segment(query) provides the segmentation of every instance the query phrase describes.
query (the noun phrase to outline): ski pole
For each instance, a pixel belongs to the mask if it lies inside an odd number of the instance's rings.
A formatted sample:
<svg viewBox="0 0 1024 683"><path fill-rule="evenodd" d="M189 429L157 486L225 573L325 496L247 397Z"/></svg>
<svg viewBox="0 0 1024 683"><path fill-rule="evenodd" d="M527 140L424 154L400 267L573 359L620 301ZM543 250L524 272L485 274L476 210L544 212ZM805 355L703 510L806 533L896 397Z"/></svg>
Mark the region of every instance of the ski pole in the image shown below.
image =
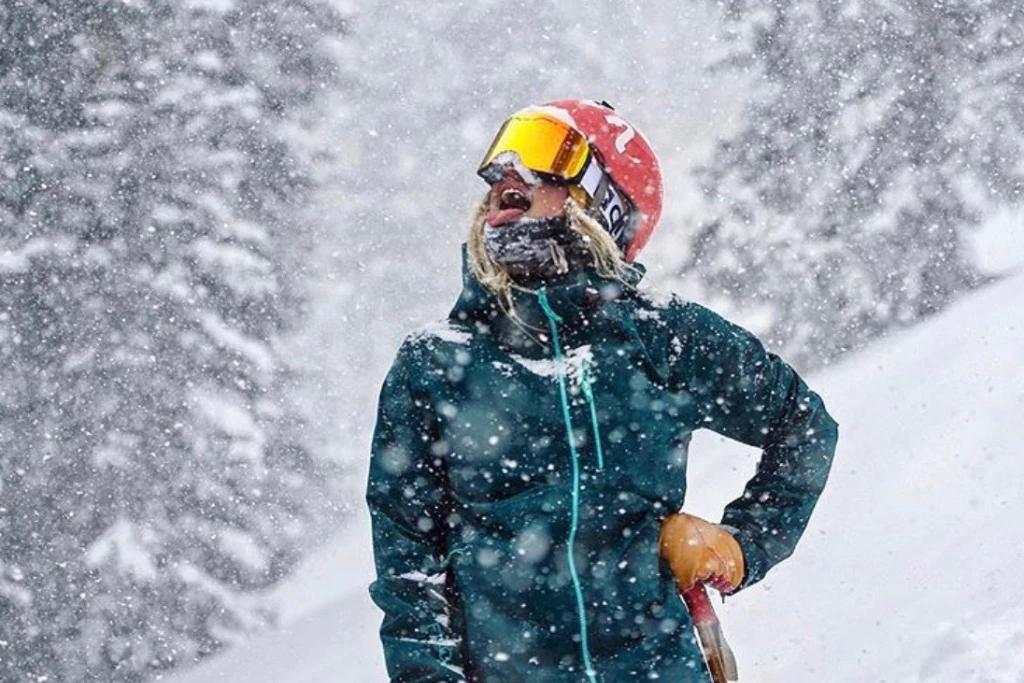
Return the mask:
<svg viewBox="0 0 1024 683"><path fill-rule="evenodd" d="M738 675L735 657L724 637L719 620L707 593L704 584L698 583L682 595L691 615L704 655L706 662L714 683L724 683L738 680Z"/></svg>

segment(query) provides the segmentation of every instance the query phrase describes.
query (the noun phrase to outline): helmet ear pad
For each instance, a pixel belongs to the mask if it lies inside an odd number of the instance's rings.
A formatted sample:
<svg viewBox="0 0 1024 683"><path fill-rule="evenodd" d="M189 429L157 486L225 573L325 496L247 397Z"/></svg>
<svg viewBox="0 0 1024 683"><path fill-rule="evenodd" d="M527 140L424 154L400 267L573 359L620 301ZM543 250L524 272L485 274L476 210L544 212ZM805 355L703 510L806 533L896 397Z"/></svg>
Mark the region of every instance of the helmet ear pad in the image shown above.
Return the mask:
<svg viewBox="0 0 1024 683"><path fill-rule="evenodd" d="M595 156L616 187L632 206L634 215L631 219L633 231L625 250L626 261L633 261L650 238L661 214L663 198L663 186L661 170L656 155L644 136L606 104L587 100L558 100L541 106L555 110L586 137Z"/></svg>

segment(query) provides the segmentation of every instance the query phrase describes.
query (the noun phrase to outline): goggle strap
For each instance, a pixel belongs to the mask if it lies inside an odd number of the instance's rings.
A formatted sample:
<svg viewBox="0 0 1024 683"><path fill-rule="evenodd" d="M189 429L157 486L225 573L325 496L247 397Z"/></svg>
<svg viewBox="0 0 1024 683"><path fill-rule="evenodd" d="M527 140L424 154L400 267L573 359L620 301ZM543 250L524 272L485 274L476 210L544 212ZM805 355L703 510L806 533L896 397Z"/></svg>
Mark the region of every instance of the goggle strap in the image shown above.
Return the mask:
<svg viewBox="0 0 1024 683"><path fill-rule="evenodd" d="M578 184L587 194L591 199L592 206L599 204L598 193L603 181L607 182L606 175L595 160L593 154L591 154L588 160L582 176L578 182Z"/></svg>
<svg viewBox="0 0 1024 683"><path fill-rule="evenodd" d="M593 200L595 206L600 207L604 202L610 187L610 180L607 174L603 174L602 178L599 184Z"/></svg>
<svg viewBox="0 0 1024 683"><path fill-rule="evenodd" d="M591 154L582 176L577 184L583 189L590 199L590 210L601 215L607 230L621 249L627 241L630 218L630 213L627 202L620 195L611 181L610 177L604 172Z"/></svg>
<svg viewBox="0 0 1024 683"><path fill-rule="evenodd" d="M632 238L631 232L632 214L628 201L623 197L612 183L607 182L604 192L604 196L598 206L607 226L608 231L618 246L625 251L627 245Z"/></svg>

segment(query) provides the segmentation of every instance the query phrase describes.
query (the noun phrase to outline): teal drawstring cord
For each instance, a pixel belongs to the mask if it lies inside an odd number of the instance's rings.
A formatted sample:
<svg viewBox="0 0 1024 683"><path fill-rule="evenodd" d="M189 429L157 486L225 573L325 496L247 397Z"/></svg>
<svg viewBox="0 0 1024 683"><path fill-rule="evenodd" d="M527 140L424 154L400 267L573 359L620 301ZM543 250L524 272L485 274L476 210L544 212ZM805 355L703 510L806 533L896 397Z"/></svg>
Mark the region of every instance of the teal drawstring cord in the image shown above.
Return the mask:
<svg viewBox="0 0 1024 683"><path fill-rule="evenodd" d="M585 603L581 585L573 554L579 521L580 471L579 458L574 442L572 423L570 413L564 360L561 350L556 322L562 322L562 318L550 307L547 296L546 288L541 287L538 292L538 300L548 320L552 336L564 422L566 427L572 462L573 479L572 484L572 500L571 521L567 553L569 570L574 589L580 630L581 652L586 675L591 683L598 683L595 671L591 661L585 612Z"/></svg>
<svg viewBox="0 0 1024 683"><path fill-rule="evenodd" d="M599 470L603 470L604 462L596 408L596 403L593 395L590 376L590 366L589 362L584 362L582 369L581 385L582 391L589 405L592 426Z"/></svg>

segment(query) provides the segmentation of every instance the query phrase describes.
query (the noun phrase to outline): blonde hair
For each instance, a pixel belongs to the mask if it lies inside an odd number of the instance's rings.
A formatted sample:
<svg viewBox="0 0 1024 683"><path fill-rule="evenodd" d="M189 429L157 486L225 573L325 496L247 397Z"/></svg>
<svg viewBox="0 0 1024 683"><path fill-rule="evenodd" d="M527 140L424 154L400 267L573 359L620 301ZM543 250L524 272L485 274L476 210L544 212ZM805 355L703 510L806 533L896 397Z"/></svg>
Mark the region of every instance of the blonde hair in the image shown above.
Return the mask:
<svg viewBox="0 0 1024 683"><path fill-rule="evenodd" d="M596 271L599 275L626 283L637 270L626 261L611 235L570 195L566 200L564 206L569 228L579 234L591 253ZM514 311L512 291L516 286L506 268L492 259L485 246L484 237L485 220L488 209L488 199L486 195L477 208L472 220L468 242L468 256L473 272L482 285L497 296L499 303L507 314L518 318Z"/></svg>

